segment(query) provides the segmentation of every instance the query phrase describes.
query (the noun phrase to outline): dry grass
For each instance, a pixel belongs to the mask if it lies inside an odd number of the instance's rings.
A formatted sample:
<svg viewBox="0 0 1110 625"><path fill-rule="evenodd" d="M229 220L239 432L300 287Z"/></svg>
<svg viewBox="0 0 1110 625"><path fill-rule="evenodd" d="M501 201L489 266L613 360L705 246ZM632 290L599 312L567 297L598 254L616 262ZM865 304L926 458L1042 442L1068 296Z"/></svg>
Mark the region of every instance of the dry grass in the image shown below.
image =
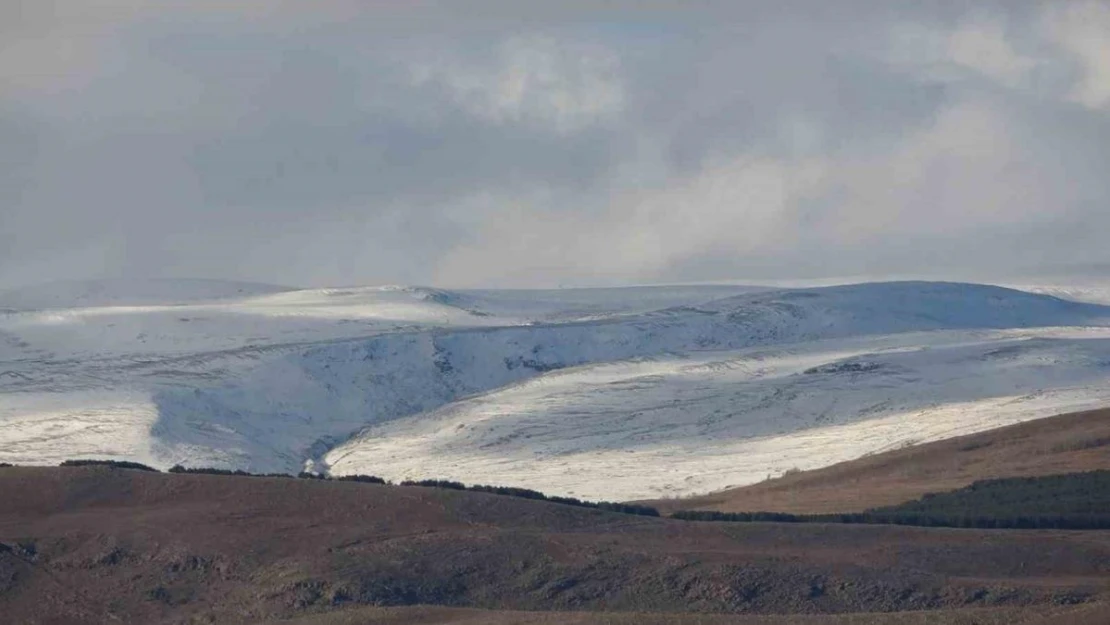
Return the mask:
<svg viewBox="0 0 1110 625"><path fill-rule="evenodd" d="M855 512L874 507L893 505L918 498L926 493L954 490L981 479L1048 475L1110 468L1110 409L1047 418L967 436L887 452L813 471L795 473L754 485L686 499L648 502L666 513L681 509L719 510L724 512L769 511L803 514Z"/></svg>
<svg viewBox="0 0 1110 625"><path fill-rule="evenodd" d="M1105 605L1093 606L1014 609L1009 608L880 614L747 616L625 613L551 613L488 611L431 607L393 608L366 608L282 621L286 625L600 625L1061 625L1106 625L1110 620L1088 620L1106 618L1110 614Z"/></svg>
<svg viewBox="0 0 1110 625"><path fill-rule="evenodd" d="M246 623L308 617L307 623L627 623L864 625L935 623L999 625L1060 603L1095 600L1110 594L1110 532L984 531L826 525L697 523L625 515L481 493L310 480L163 474L103 468L0 468L0 623ZM893 617L866 613L933 610ZM990 609L985 612L950 612L971 607ZM857 616L815 617L821 613Z"/></svg>

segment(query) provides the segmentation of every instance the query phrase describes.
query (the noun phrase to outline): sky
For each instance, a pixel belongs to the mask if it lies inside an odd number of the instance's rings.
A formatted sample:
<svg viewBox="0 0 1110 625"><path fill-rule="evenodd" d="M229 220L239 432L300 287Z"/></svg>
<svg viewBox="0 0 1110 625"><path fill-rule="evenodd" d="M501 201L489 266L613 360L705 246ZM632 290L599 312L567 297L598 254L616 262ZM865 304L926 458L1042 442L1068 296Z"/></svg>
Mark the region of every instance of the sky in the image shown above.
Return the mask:
<svg viewBox="0 0 1110 625"><path fill-rule="evenodd" d="M295 0L0 0L0 289L59 280L118 278L222 278L292 285L417 284L450 287L525 287L906 276L963 280L1110 272L1110 1L1026 2L723 1L595 0L591 2Z"/></svg>

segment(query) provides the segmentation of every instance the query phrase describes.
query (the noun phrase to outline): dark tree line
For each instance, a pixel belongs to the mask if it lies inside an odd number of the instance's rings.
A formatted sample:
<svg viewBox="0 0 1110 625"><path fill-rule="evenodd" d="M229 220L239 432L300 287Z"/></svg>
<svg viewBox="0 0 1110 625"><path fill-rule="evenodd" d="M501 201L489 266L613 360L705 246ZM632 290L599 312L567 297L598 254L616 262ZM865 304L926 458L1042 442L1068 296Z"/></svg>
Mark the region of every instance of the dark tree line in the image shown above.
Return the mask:
<svg viewBox="0 0 1110 625"><path fill-rule="evenodd" d="M167 472L178 474L197 474L251 477L291 478L319 480L341 481L380 484L390 484L385 479L375 476L364 475L328 476L312 472L302 471L296 475L285 473L253 473L241 470L233 470L203 467L187 468L180 465L174 465Z"/></svg>
<svg viewBox="0 0 1110 625"><path fill-rule="evenodd" d="M459 482L444 480L435 480L407 481L402 482L401 486L416 486L442 488L454 490L488 493L560 504L627 514L657 517L660 515L657 509L647 506L604 501L598 502L585 501L570 497L549 496L537 491L523 488L485 485L477 485L467 486Z"/></svg>
<svg viewBox="0 0 1110 625"><path fill-rule="evenodd" d="M255 473L239 470L233 470L213 468L187 468L180 465L175 465L166 472L178 474L203 474L229 476L260 477L293 478L293 475L285 473Z"/></svg>
<svg viewBox="0 0 1110 625"><path fill-rule="evenodd" d="M347 475L343 476L333 477L328 478L335 481L344 481L364 483L378 484L385 485L391 483L386 480L377 476L363 475Z"/></svg>
<svg viewBox="0 0 1110 625"><path fill-rule="evenodd" d="M920 499L893 506L871 509L860 513L805 515L765 512L726 513L710 511L679 511L672 516L678 519L700 521L806 523L884 524L935 527L994 529L1110 529L1110 471L1089 472L1024 478L1010 478L980 481L961 489L937 494L927 494Z"/></svg>
<svg viewBox="0 0 1110 625"><path fill-rule="evenodd" d="M1087 516L1077 515L996 517L982 516L952 516L917 514L899 514L857 513L810 515L797 515L782 513L757 512L751 513L725 513L713 511L679 511L672 516L676 519L694 521L801 523L825 523L858 524L987 529L1040 529L1095 530L1110 529L1110 515L1100 516Z"/></svg>
<svg viewBox="0 0 1110 625"><path fill-rule="evenodd" d="M935 494L928 494L917 500L871 511L881 513L945 515L951 516L969 514L994 517L1043 516L1110 516L1110 470L1022 478L1008 478L979 481L961 489Z"/></svg>
<svg viewBox="0 0 1110 625"><path fill-rule="evenodd" d="M152 472L159 472L157 469L140 463L128 461L108 460L81 459L67 460L59 465L65 467L100 466L107 466L115 468L137 470Z"/></svg>

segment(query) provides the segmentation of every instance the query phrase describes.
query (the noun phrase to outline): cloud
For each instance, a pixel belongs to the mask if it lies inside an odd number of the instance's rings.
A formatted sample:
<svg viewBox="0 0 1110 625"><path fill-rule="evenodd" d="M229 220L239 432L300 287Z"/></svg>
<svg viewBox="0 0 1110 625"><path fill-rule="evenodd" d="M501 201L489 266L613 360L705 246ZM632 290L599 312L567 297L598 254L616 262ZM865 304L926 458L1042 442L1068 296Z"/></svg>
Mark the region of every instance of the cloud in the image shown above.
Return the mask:
<svg viewBox="0 0 1110 625"><path fill-rule="evenodd" d="M460 63L453 55L445 54L435 60L408 62L412 84L417 87L432 85L442 88L456 105L494 123L533 123L563 132L570 132L615 118L623 109L624 97L618 57L602 46L561 41L551 36L535 35L510 36L498 44L493 60L485 65Z"/></svg>
<svg viewBox="0 0 1110 625"><path fill-rule="evenodd" d="M1102 170L1110 154L1110 59L1106 46L1110 11L1102 4L981 3L975 9L905 2L774 3L560 3L541 6L483 0L477 4L344 1L234 3L121 0L97 5L65 0L0 14L0 287L64 278L196 276L301 284L418 282L458 286L506 286L871 275L991 276L1073 264L1110 262L1104 243L1089 234L1110 228L1110 192Z"/></svg>
<svg viewBox="0 0 1110 625"><path fill-rule="evenodd" d="M1069 95L1072 100L1093 109L1110 109L1110 7L1104 3L1086 2L1082 3L1070 3L1046 9L1044 26L1049 37L1079 63L1081 74Z"/></svg>
<svg viewBox="0 0 1110 625"><path fill-rule="evenodd" d="M689 177L675 179L648 189L626 188L609 196L606 208L568 213L554 208L552 198L503 198L500 205L486 203L490 213L506 217L488 221L476 244L457 248L440 264L436 278L445 283L472 283L472 272L517 285L534 276L548 283L575 273L601 283L650 281L674 266L701 256L742 252L771 254L794 243L796 217L793 207L822 181L821 163L787 163L768 157L744 155L705 167ZM505 205L528 203L534 210L510 211Z"/></svg>
<svg viewBox="0 0 1110 625"><path fill-rule="evenodd" d="M1000 22L996 20L985 19L980 21L970 22L962 24L947 37L946 56L952 63L975 71L1006 86L1014 88L1025 85L1037 64L1036 60L1022 55L1013 49Z"/></svg>
<svg viewBox="0 0 1110 625"><path fill-rule="evenodd" d="M906 235L942 237L956 227L963 230L986 228L1002 223L1014 223L1040 210L1052 198L1043 196L1042 189L1047 181L1038 178L1032 160L1036 155L1027 154L1008 130L1004 112L987 102L973 100L958 103L939 112L933 124L905 137L894 150L843 158L834 163L832 173L843 208L836 213L841 217L829 225L834 240L855 244L864 244L874 237Z"/></svg>
<svg viewBox="0 0 1110 625"><path fill-rule="evenodd" d="M1037 158L1008 130L1009 113L987 99L957 103L939 111L933 120L888 147L848 149L834 156L802 154L793 158L760 154L738 155L650 188L624 188L607 196L606 207L565 216L542 200L506 200L490 214L509 214L511 204L545 207L513 213L510 219L489 221L477 244L456 248L441 265L436 279L449 283L470 283L470 273L518 284L535 275L549 282L563 274L590 276L603 283L652 281L662 276L678 280L721 279L737 275L790 276L790 266L768 275L766 258L811 271L807 257L837 258L841 272L929 274L940 266L950 270L965 262L972 270L995 265L975 260L983 248L947 249L947 245L964 246L970 237L982 238L987 249L995 249L989 240L1007 234L999 229L1042 228L1046 205L1072 200L1065 181L1049 177L1037 167ZM699 260L712 259L725 272L715 273ZM950 257L931 261L942 250Z"/></svg>

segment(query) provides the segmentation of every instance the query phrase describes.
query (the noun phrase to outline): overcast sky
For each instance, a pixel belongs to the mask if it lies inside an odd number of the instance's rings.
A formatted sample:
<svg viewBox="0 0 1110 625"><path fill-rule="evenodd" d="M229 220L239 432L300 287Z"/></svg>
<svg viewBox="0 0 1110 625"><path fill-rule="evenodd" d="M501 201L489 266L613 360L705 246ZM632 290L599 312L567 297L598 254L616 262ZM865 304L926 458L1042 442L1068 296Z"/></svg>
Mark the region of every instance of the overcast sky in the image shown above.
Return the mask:
<svg viewBox="0 0 1110 625"><path fill-rule="evenodd" d="M540 286L869 276L981 277L1104 270L1110 266L1110 2L640 1L561 2L294 0L0 0L0 288L62 279L207 276L302 285L408 283L448 286Z"/></svg>

